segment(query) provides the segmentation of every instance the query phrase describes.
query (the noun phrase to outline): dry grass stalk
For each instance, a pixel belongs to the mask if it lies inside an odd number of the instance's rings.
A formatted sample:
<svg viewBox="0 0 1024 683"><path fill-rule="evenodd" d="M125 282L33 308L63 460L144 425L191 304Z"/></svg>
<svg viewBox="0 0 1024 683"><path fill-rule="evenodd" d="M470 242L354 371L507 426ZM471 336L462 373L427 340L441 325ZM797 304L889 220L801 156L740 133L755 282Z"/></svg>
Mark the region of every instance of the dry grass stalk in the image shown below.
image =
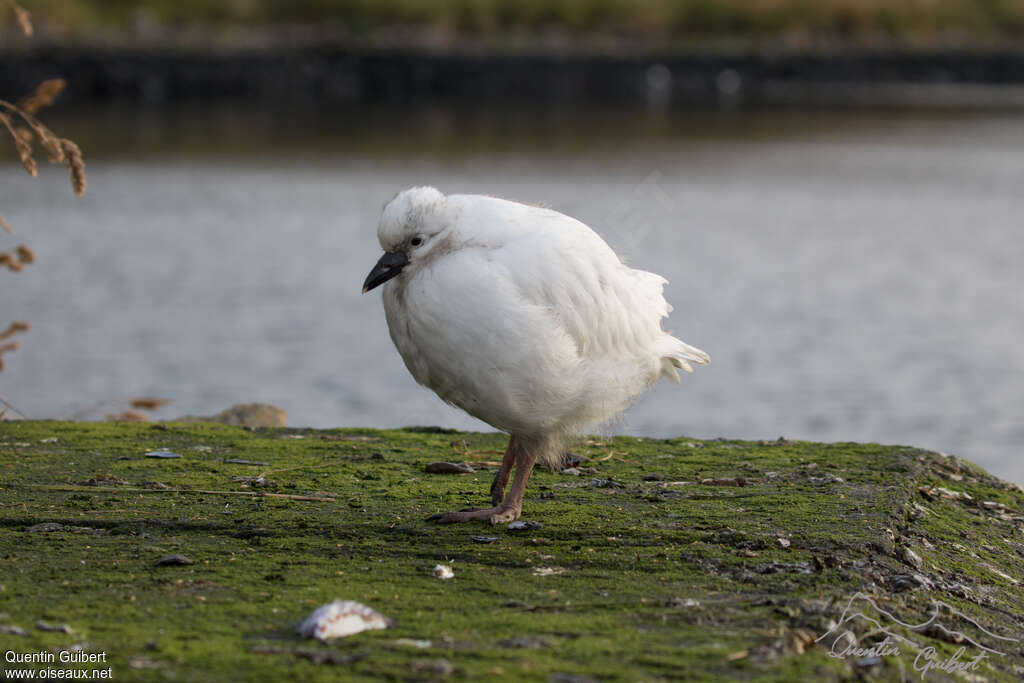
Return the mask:
<svg viewBox="0 0 1024 683"><path fill-rule="evenodd" d="M170 403L171 400L157 397L138 397L130 400L131 407L137 409L150 411L155 410Z"/></svg>
<svg viewBox="0 0 1024 683"><path fill-rule="evenodd" d="M11 135L19 155L20 161L27 173L34 177L38 174L36 164L32 156L32 148L30 142L26 140L24 136L19 129L14 126L9 115L4 113L0 113L0 121L7 129ZM0 100L0 105L7 105L9 104Z"/></svg>
<svg viewBox="0 0 1024 683"><path fill-rule="evenodd" d="M16 106L22 110L30 114L35 114L42 108L52 105L56 98L66 88L66 81L61 78L56 78L41 82L32 93L28 94L19 101Z"/></svg>
<svg viewBox="0 0 1024 683"><path fill-rule="evenodd" d="M46 155L49 163L63 163L69 168L72 188L76 195L80 196L84 194L86 187L84 164L80 148L71 140L60 138L35 118L34 114L44 107L51 105L66 86L66 81L58 78L42 82L16 105L0 99L0 123L10 134L24 170L32 176L37 176L38 170L33 154L33 143L37 142ZM0 252L0 267L6 266L11 271L20 272L24 265L35 263L35 253L26 245L19 245L14 252ZM31 37L33 30L29 13L13 0L7 0L24 34ZM28 330L28 322L14 322L0 336L0 341L18 332ZM2 353L18 349L18 342L10 342L0 347L0 372L4 369ZM0 228L13 235L11 226L0 215ZM21 119L28 127L14 124L17 118ZM5 411L0 411L0 420L6 415ZM147 419L144 414L139 413L143 419Z"/></svg>
<svg viewBox="0 0 1024 683"><path fill-rule="evenodd" d="M24 98L16 105L0 99L0 109L7 110L0 113L0 121L10 134L17 150L24 169L32 176L37 176L37 165L33 157L33 142L38 143L50 163L63 163L69 168L72 188L76 195L80 196L84 194L86 187L85 166L80 148L71 140L59 137L37 119L34 115L39 109L51 105L59 94L64 90L66 83L63 79L52 79L40 83L33 92ZM17 117L27 124L27 128L15 123Z"/></svg>
<svg viewBox="0 0 1024 683"><path fill-rule="evenodd" d="M34 31L29 12L22 7L13 0L6 0L15 16L17 22L23 33L27 37L31 37Z"/></svg>
<svg viewBox="0 0 1024 683"><path fill-rule="evenodd" d="M30 323L23 321L14 321L9 325L7 329L0 333L0 341L4 340L18 333L27 332L30 328Z"/></svg>

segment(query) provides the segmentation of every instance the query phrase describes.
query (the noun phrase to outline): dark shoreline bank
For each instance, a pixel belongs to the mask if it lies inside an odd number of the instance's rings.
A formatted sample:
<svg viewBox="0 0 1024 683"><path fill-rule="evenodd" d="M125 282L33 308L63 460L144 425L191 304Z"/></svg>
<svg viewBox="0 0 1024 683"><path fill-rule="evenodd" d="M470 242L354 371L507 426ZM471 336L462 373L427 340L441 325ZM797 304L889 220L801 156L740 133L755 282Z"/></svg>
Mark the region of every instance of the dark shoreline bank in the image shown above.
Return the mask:
<svg viewBox="0 0 1024 683"><path fill-rule="evenodd" d="M28 91L42 80L61 76L69 81L65 104L105 101L156 105L187 100L282 100L303 103L412 103L454 101L513 101L555 105L571 103L612 102L658 106L762 106L766 105L1024 107L1024 51L910 51L678 53L640 56L442 53L418 50L360 50L318 47L313 48L212 51L40 47L24 51L5 51L0 59L0 93L9 98Z"/></svg>

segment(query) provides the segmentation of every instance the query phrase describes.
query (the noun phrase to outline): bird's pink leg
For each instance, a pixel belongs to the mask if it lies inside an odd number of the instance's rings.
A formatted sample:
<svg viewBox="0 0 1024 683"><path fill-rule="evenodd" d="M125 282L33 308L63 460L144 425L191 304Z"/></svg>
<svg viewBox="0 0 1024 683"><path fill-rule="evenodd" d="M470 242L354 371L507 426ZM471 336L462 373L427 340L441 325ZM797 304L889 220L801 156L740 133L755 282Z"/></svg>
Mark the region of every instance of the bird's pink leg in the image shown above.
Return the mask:
<svg viewBox="0 0 1024 683"><path fill-rule="evenodd" d="M491 487L491 498L493 506L498 506L503 500L510 473L512 469L515 458L515 447L516 441L515 437L510 437L509 444L504 455L501 467L495 477Z"/></svg>
<svg viewBox="0 0 1024 683"><path fill-rule="evenodd" d="M536 461L536 454L531 448L526 448L513 440L510 444L510 451L514 451L515 472L511 487L502 502L491 508L436 514L427 519L448 523L478 520L488 520L492 524L501 524L511 522L519 518L522 506L522 499L530 476Z"/></svg>

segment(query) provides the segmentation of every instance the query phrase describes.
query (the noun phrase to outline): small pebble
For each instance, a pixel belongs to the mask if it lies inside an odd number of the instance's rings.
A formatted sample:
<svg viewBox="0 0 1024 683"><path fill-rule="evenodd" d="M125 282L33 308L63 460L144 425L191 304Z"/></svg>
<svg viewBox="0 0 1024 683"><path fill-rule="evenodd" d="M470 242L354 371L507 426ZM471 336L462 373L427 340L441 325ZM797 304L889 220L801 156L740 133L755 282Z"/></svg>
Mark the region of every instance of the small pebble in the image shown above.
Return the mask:
<svg viewBox="0 0 1024 683"><path fill-rule="evenodd" d="M788 539L779 537L781 538L777 538L778 545L783 548L787 548L791 547L791 541Z"/></svg>
<svg viewBox="0 0 1024 683"><path fill-rule="evenodd" d="M150 452L145 454L145 457L166 459L181 458L181 455L167 450L162 450L160 451L156 451Z"/></svg>
<svg viewBox="0 0 1024 683"><path fill-rule="evenodd" d="M623 488L626 486L622 483L611 479L597 478L593 478L586 485L591 488Z"/></svg>
<svg viewBox="0 0 1024 683"><path fill-rule="evenodd" d="M499 541L500 539L499 537L485 536L481 536L475 535L470 537L471 540L478 543L493 543Z"/></svg>
<svg viewBox="0 0 1024 683"><path fill-rule="evenodd" d="M65 525L53 522L47 522L34 525L27 528L25 532L32 533L46 533L62 531L66 529Z"/></svg>
<svg viewBox="0 0 1024 683"><path fill-rule="evenodd" d="M561 474L573 476L581 476L581 470L576 467L570 467L561 470Z"/></svg>
<svg viewBox="0 0 1024 683"><path fill-rule="evenodd" d="M863 668L867 668L877 666L882 663L882 658L879 656L871 656L862 658L856 660L856 666Z"/></svg>
<svg viewBox="0 0 1024 683"><path fill-rule="evenodd" d="M507 529L510 531L518 531L537 530L543 528L543 524L535 521L515 521L508 524Z"/></svg>
<svg viewBox="0 0 1024 683"><path fill-rule="evenodd" d="M170 554L172 555L167 555L161 558L156 562L156 566L175 566L190 565L194 563L192 560L185 556L180 554Z"/></svg>
<svg viewBox="0 0 1024 683"><path fill-rule="evenodd" d="M246 459L227 459L223 461L228 464L239 464L246 465L265 466L269 466L269 463L265 462L245 460Z"/></svg>
<svg viewBox="0 0 1024 683"><path fill-rule="evenodd" d="M58 632L71 635L74 631L66 624L52 624L42 621L38 621L36 625L37 630L52 632Z"/></svg>
<svg viewBox="0 0 1024 683"><path fill-rule="evenodd" d="M531 607L528 603L518 600L510 600L503 603L502 606L507 608L524 609L531 609Z"/></svg>
<svg viewBox="0 0 1024 683"><path fill-rule="evenodd" d="M915 552L911 549L904 546L901 550L902 558L917 569L921 569L923 564L922 558Z"/></svg>
<svg viewBox="0 0 1024 683"><path fill-rule="evenodd" d="M27 632L23 629L15 625L0 625L0 634L20 636L26 636Z"/></svg>
<svg viewBox="0 0 1024 683"><path fill-rule="evenodd" d="M693 598L683 598L675 597L665 602L666 607L687 608L692 608L699 607L701 603Z"/></svg>
<svg viewBox="0 0 1024 683"><path fill-rule="evenodd" d="M584 456L568 451L563 454L562 467L565 468L573 468L588 460L588 458Z"/></svg>
<svg viewBox="0 0 1024 683"><path fill-rule="evenodd" d="M108 473L96 475L85 481L79 482L81 485L92 486L103 486L126 485L128 482L112 474Z"/></svg>
<svg viewBox="0 0 1024 683"><path fill-rule="evenodd" d="M553 643L551 639L543 636L522 635L500 641L499 640L498 645L505 648L518 649L538 649L551 647Z"/></svg>
<svg viewBox="0 0 1024 683"><path fill-rule="evenodd" d="M425 466L425 472L433 474L455 474L472 473L475 471L473 467L467 463L435 462Z"/></svg>
<svg viewBox="0 0 1024 683"><path fill-rule="evenodd" d="M598 683L598 680L581 674L558 673L554 673L548 678L548 683Z"/></svg>
<svg viewBox="0 0 1024 683"><path fill-rule="evenodd" d="M741 477L734 478L705 478L700 481L701 485L720 486L733 486L742 487L748 484L747 480Z"/></svg>
<svg viewBox="0 0 1024 683"><path fill-rule="evenodd" d="M443 679L448 677L454 672L455 668L448 660L441 658L436 659L421 659L412 661L409 666L411 671L417 674L429 676L438 679Z"/></svg>

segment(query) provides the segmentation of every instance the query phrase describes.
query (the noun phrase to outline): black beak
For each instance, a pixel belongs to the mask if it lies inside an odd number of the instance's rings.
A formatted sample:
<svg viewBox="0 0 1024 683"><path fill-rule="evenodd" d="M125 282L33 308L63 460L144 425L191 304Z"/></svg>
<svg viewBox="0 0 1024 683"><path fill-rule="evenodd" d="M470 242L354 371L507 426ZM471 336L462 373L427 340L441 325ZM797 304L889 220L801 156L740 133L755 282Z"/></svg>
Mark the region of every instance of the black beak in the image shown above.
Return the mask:
<svg viewBox="0 0 1024 683"><path fill-rule="evenodd" d="M399 274L403 268L408 262L408 258L405 252L401 251L385 252L371 271L364 282L362 292L365 293L373 289Z"/></svg>

